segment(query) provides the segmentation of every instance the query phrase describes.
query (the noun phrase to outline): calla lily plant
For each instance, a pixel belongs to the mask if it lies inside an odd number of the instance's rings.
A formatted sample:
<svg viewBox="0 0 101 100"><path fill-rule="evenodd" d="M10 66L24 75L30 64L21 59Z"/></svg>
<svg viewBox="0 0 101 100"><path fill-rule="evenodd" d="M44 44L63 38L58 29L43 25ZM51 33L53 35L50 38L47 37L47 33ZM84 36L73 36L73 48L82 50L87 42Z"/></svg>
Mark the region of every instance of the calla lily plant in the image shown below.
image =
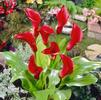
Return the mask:
<svg viewBox="0 0 101 100"><path fill-rule="evenodd" d="M20 57L17 53L9 52L4 52L4 55L7 60L7 64L11 67L12 73L12 79L11 81L13 82L18 79L21 79L22 83L22 87L28 91L32 96L35 100L68 100L71 96L72 92L71 87L74 86L84 86L96 83L97 79L91 72L95 69L101 67L101 63L97 62L90 61L85 58L81 57L76 57L72 58L68 56L68 51L69 51L78 43L83 39L83 33L80 27L74 22L72 24L72 30L70 34L70 38L69 43L66 38L59 39L57 39L61 37L63 27L68 21L70 16L68 11L66 7L62 6L60 10L56 15L57 23L57 28L55 29L48 25L42 25L41 23L41 19L42 21L40 14L36 11L34 9L28 8L25 9L25 13L28 18L31 22L33 27L34 32L27 32L19 33L14 36L14 39L19 40L26 41L24 42L28 43L32 50L32 54L29 59L28 64L25 64L25 63L21 61ZM52 36L56 38L52 42L50 38Z"/></svg>

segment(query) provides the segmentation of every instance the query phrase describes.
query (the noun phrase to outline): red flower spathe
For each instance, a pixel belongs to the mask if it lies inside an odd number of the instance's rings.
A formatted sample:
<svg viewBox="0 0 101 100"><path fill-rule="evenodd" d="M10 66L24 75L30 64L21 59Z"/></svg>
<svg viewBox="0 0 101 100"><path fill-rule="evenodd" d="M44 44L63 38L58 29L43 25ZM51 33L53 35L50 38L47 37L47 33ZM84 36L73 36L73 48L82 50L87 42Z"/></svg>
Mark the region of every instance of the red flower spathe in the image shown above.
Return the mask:
<svg viewBox="0 0 101 100"><path fill-rule="evenodd" d="M28 67L29 73L30 71L33 75L34 74L35 79L38 79L41 72L42 72L43 68L36 65L34 55L32 55L29 60L29 64Z"/></svg>
<svg viewBox="0 0 101 100"><path fill-rule="evenodd" d="M44 44L47 45L49 36L54 33L54 30L52 29L53 28L47 25L43 25L40 29L40 33L42 37L43 41Z"/></svg>
<svg viewBox="0 0 101 100"><path fill-rule="evenodd" d="M25 33L20 33L15 35L14 37L17 39L23 40L27 42L29 44L33 51L37 51L37 48L34 36L33 35L31 32L23 32Z"/></svg>
<svg viewBox="0 0 101 100"><path fill-rule="evenodd" d="M25 11L26 15L31 22L34 30L34 37L36 38L39 34L39 25L41 22L41 18L40 14L36 11L30 8L26 8Z"/></svg>
<svg viewBox="0 0 101 100"><path fill-rule="evenodd" d="M61 56L61 59L63 63L63 66L59 74L60 77L63 78L67 75L72 73L73 71L73 62L71 58L63 54L59 55Z"/></svg>
<svg viewBox="0 0 101 100"><path fill-rule="evenodd" d="M57 30L56 30L58 34L62 33L62 30L64 26L67 22L69 18L69 14L66 7L64 6L63 5L61 9L56 16L58 23Z"/></svg>
<svg viewBox="0 0 101 100"><path fill-rule="evenodd" d="M79 41L80 43L83 37L83 34L81 29L80 28L77 24L73 23L73 26L72 31L70 35L71 36L71 40L69 42L67 46L67 50L71 50Z"/></svg>
<svg viewBox="0 0 101 100"><path fill-rule="evenodd" d="M41 20L40 14L36 11L32 9L28 8L27 9L26 7L25 12L27 16L30 20L32 23L34 31L34 37L36 38L39 34L40 33L42 37L43 41L45 45L48 43L48 38L50 34L54 33L54 31L50 26L46 25L40 26Z"/></svg>
<svg viewBox="0 0 101 100"><path fill-rule="evenodd" d="M60 50L56 42L51 42L51 43L50 47L45 49L42 51L44 54L48 54L52 56L52 57L54 60L57 54L58 54Z"/></svg>
<svg viewBox="0 0 101 100"><path fill-rule="evenodd" d="M30 20L32 23L35 29L36 28L39 26L39 25L41 21L41 19L40 14L36 11L30 8L26 8L25 11L25 12L27 16Z"/></svg>

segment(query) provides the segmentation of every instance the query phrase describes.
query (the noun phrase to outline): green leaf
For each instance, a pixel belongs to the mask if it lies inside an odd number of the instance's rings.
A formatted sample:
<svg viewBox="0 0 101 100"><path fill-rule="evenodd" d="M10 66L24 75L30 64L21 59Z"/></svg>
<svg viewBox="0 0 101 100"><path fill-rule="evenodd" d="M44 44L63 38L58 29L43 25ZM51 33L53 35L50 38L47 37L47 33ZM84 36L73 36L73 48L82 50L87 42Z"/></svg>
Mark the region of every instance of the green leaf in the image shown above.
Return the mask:
<svg viewBox="0 0 101 100"><path fill-rule="evenodd" d="M27 90L31 93L34 93L32 92L37 90L36 84L36 81L34 80L34 76L27 71L29 70L26 70L23 74L23 76L25 77L21 78L23 88Z"/></svg>
<svg viewBox="0 0 101 100"><path fill-rule="evenodd" d="M23 63L21 58L18 53L14 52L3 52L3 54L6 60L7 60L7 64L8 64L12 67L17 69L19 71L27 69L26 68L26 64Z"/></svg>
<svg viewBox="0 0 101 100"><path fill-rule="evenodd" d="M52 87L48 89L47 89L34 92L33 93L35 96L36 100L48 100L48 97L54 94L55 88L56 87Z"/></svg>
<svg viewBox="0 0 101 100"><path fill-rule="evenodd" d="M47 67L46 69L44 69L42 73L41 73L39 78L36 84L36 85L38 89L42 89L46 86L47 82L46 84L46 79L48 75L49 71L48 73Z"/></svg>
<svg viewBox="0 0 101 100"><path fill-rule="evenodd" d="M27 90L28 91L30 91L30 87L31 87L29 80L25 78L22 78L21 80L23 88Z"/></svg>
<svg viewBox="0 0 101 100"><path fill-rule="evenodd" d="M13 82L18 79L23 79L25 77L23 75L24 71L20 71L19 73L14 69L12 68L11 72L12 74L12 79L9 81Z"/></svg>
<svg viewBox="0 0 101 100"><path fill-rule="evenodd" d="M53 97L54 97L54 100L69 100L71 96L71 92L72 94L71 89L67 89L69 90L61 90L57 91Z"/></svg>
<svg viewBox="0 0 101 100"><path fill-rule="evenodd" d="M23 73L27 68L25 63L23 63L21 58L18 53L12 52L3 52L3 54L7 62L6 62L8 66L10 66L12 70L11 69L13 76L12 74L13 78L12 76L12 82L20 78L23 78Z"/></svg>
<svg viewBox="0 0 101 100"><path fill-rule="evenodd" d="M58 68L58 65L60 65L60 55L57 55L55 60L52 62L50 66L52 67L50 68Z"/></svg>
<svg viewBox="0 0 101 100"><path fill-rule="evenodd" d="M47 1L45 0L45 4L49 6L50 7L54 7L58 5L59 5L59 1L52 1L54 0L48 1L50 0Z"/></svg>
<svg viewBox="0 0 101 100"><path fill-rule="evenodd" d="M56 86L60 81L60 79L58 73L60 73L56 70L52 70L49 76L49 87L48 85L49 89L51 86Z"/></svg>
<svg viewBox="0 0 101 100"><path fill-rule="evenodd" d="M62 39L59 43L59 47L62 53L64 53L66 49L67 43L67 39L66 38Z"/></svg>
<svg viewBox="0 0 101 100"><path fill-rule="evenodd" d="M95 7L100 8L101 8L101 4L100 6L101 3L101 0L95 0Z"/></svg>
<svg viewBox="0 0 101 100"><path fill-rule="evenodd" d="M22 83L22 86L27 90L31 92L35 90L36 90L34 76L29 73L27 69L26 64L23 63L21 58L18 53L10 52L5 52L3 53L7 61L7 66L8 64L11 68L12 76L11 82L13 82L18 79L21 79Z"/></svg>
<svg viewBox="0 0 101 100"><path fill-rule="evenodd" d="M61 0L61 2L64 6L65 4L66 6L67 0Z"/></svg>
<svg viewBox="0 0 101 100"><path fill-rule="evenodd" d="M69 76L72 78L78 75L83 75L83 74L91 72L91 71L101 67L101 62L98 62L90 61L83 57L75 57L74 59L73 57L74 65L74 70L72 74Z"/></svg>
<svg viewBox="0 0 101 100"><path fill-rule="evenodd" d="M46 47L43 43L42 38L39 36L37 40L37 44L38 50L36 53L36 59L37 65L43 67L43 68L49 66L50 62L50 57L49 56L42 53L42 52Z"/></svg>
<svg viewBox="0 0 101 100"><path fill-rule="evenodd" d="M37 90L35 86L34 87L34 83L33 85L32 82L28 79L25 77L21 79L23 88L30 92L30 93L34 93L32 92Z"/></svg>
<svg viewBox="0 0 101 100"><path fill-rule="evenodd" d="M97 82L97 78L92 74L88 74L86 75L82 75L84 76L79 75L74 78L67 81L66 85L69 86L84 86L96 83Z"/></svg>

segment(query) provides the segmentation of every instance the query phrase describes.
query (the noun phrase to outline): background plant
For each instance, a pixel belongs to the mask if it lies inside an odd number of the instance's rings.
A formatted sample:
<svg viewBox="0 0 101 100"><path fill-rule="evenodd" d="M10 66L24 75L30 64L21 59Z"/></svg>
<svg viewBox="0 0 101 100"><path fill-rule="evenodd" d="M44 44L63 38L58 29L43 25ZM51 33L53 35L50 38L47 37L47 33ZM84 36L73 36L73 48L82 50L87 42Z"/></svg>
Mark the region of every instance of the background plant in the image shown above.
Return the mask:
<svg viewBox="0 0 101 100"><path fill-rule="evenodd" d="M81 4L80 3L81 7L92 8L93 8L95 4L95 0L83 0Z"/></svg>
<svg viewBox="0 0 101 100"><path fill-rule="evenodd" d="M28 92L22 89L19 88L21 87L15 87L15 86L11 81L10 83L11 75L11 70L9 69L4 69L3 72L0 72L0 88L1 86L0 91L0 100L22 100L20 99L24 100L26 100L24 99L28 97L25 95L25 98L24 96L22 97L21 98L21 94L28 94L26 93ZM30 98L28 98L28 100L33 100Z"/></svg>

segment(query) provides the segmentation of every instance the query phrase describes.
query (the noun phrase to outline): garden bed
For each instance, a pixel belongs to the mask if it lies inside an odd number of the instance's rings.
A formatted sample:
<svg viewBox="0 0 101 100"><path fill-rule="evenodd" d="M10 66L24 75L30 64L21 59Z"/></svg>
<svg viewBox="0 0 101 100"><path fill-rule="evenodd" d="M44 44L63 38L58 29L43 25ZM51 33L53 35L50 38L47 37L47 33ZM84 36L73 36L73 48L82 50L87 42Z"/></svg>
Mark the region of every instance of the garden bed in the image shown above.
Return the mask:
<svg viewBox="0 0 101 100"><path fill-rule="evenodd" d="M99 53L96 58L100 58L100 50L95 50L95 46L88 46L94 44L101 44L100 38L101 29L98 25L98 23L92 25L90 24L87 25L87 19L92 18L94 10L86 9L89 13L90 10L92 13L86 17L82 15L82 11L81 5L85 6L86 4L83 5L83 2L78 2L78 0L67 0L61 1L63 0L56 1L48 0L44 0L44 2L40 0L32 1L34 0L28 0L24 1L20 0L6 0L2 0L0 3L0 88L0 100L96 100L100 100L101 96L101 64L100 60L96 59L97 60L91 59L85 54L85 50L88 50L89 48L95 52ZM85 0L84 3L89 2L90 8L92 2L88 0ZM78 4L80 5L74 5ZM92 59L92 53L91 56ZM75 16L75 21L74 19Z"/></svg>

